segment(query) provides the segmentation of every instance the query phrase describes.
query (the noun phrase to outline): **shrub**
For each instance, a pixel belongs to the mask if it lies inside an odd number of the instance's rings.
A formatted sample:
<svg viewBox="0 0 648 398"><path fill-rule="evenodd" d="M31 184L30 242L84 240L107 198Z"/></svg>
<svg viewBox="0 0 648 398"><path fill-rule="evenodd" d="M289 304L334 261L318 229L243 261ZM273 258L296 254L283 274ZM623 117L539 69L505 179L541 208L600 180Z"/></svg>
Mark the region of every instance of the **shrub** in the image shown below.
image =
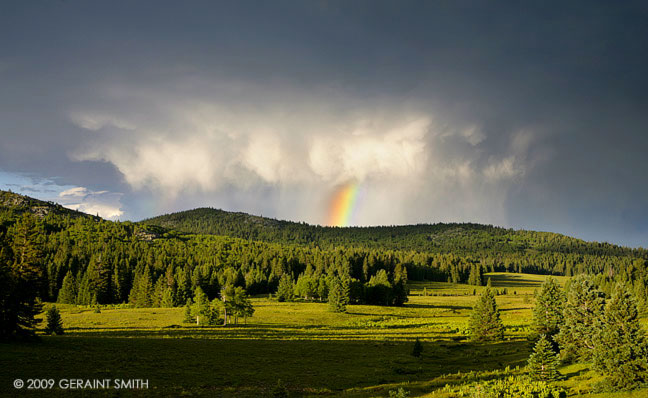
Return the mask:
<svg viewBox="0 0 648 398"><path fill-rule="evenodd" d="M412 352L412 356L417 357L417 358L421 356L423 349L422 343L420 341L418 337L417 337L414 344Z"/></svg>
<svg viewBox="0 0 648 398"><path fill-rule="evenodd" d="M469 396L472 398L491 398L495 397L500 398L566 398L567 394L565 390L560 387L552 386L549 383L541 381L532 381L525 377L512 377L490 381L471 386Z"/></svg>
<svg viewBox="0 0 648 398"><path fill-rule="evenodd" d="M399 390L390 390L389 393L389 398L406 398L410 396L410 392L405 390L405 389L401 387L397 389Z"/></svg>
<svg viewBox="0 0 648 398"><path fill-rule="evenodd" d="M279 378L276 385L272 391L272 397L275 398L288 398L289 394L287 389L280 379Z"/></svg>

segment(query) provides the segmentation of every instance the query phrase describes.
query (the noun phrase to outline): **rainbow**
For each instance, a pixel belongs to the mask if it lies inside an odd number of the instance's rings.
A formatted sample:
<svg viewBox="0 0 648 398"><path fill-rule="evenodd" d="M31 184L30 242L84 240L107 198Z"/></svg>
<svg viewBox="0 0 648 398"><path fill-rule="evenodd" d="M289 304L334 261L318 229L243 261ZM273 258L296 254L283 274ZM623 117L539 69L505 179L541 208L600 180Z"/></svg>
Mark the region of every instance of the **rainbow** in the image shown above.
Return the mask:
<svg viewBox="0 0 648 398"><path fill-rule="evenodd" d="M328 225L341 227L348 226L351 224L352 219L359 194L359 184L355 182L351 182L342 186L337 190L332 199L330 205Z"/></svg>

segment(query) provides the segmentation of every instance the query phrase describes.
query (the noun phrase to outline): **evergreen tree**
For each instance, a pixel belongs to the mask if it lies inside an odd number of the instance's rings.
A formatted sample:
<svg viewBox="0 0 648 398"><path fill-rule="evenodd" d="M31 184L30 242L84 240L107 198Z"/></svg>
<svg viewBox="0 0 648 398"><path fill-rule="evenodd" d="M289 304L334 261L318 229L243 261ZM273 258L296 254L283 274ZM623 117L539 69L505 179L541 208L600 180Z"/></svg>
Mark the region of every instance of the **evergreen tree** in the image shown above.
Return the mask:
<svg viewBox="0 0 648 398"><path fill-rule="evenodd" d="M193 302L191 298L188 298L185 305L185 310L183 322L186 323L191 323L195 322L195 320L192 313Z"/></svg>
<svg viewBox="0 0 648 398"><path fill-rule="evenodd" d="M330 289L328 296L329 310L337 313L346 312L346 306L348 302L348 296L345 296L345 293L342 281L337 277L334 276L331 280L331 284Z"/></svg>
<svg viewBox="0 0 648 398"><path fill-rule="evenodd" d="M412 351L412 356L417 357L417 358L421 356L423 349L422 343L420 341L418 337L417 337L414 344Z"/></svg>
<svg viewBox="0 0 648 398"><path fill-rule="evenodd" d="M622 284L618 284L610 300L605 307L603 326L595 345L594 354L594 365L597 370L607 376L607 383L615 389L632 389L648 383L648 344L645 333L639 321L639 315L635 299Z"/></svg>
<svg viewBox="0 0 648 398"><path fill-rule="evenodd" d="M294 296L294 290L292 278L288 275L284 274L280 279L276 295L278 302L288 301L292 300Z"/></svg>
<svg viewBox="0 0 648 398"><path fill-rule="evenodd" d="M408 301L408 295L409 291L407 287L407 269L399 263L394 270L394 277L392 297L393 297L392 305L400 306Z"/></svg>
<svg viewBox="0 0 648 398"><path fill-rule="evenodd" d="M92 305L97 302L95 293L92 287L90 279L86 272L81 279L79 283L77 298L76 303L80 305Z"/></svg>
<svg viewBox="0 0 648 398"><path fill-rule="evenodd" d="M129 295L129 302L140 308L151 307L153 304L153 286L150 269L147 265L141 274L136 274L131 291Z"/></svg>
<svg viewBox="0 0 648 398"><path fill-rule="evenodd" d="M471 315L469 323L469 327L473 341L495 341L503 339L504 329L497 306L493 292L490 288L486 288L480 295Z"/></svg>
<svg viewBox="0 0 648 398"><path fill-rule="evenodd" d="M477 286L481 286L483 283L483 273L481 265L477 264L472 264L471 267L469 276L468 280L468 284Z"/></svg>
<svg viewBox="0 0 648 398"><path fill-rule="evenodd" d="M58 310L56 306L52 306L47 312L46 317L47 323L46 327L44 331L47 334L53 334L60 335L64 333L62 319Z"/></svg>
<svg viewBox="0 0 648 398"><path fill-rule="evenodd" d="M540 335L546 335L550 342L553 337L558 333L563 322L563 312L566 298L563 290L557 282L555 278L550 277L542 284L541 289L536 298L536 302L533 311L533 327L535 332Z"/></svg>
<svg viewBox="0 0 648 398"><path fill-rule="evenodd" d="M174 305L173 294L173 290L169 287L167 287L164 291L161 301L160 305L161 307L170 308L176 306Z"/></svg>
<svg viewBox="0 0 648 398"><path fill-rule="evenodd" d="M69 270L63 280L62 286L58 294L58 302L68 304L75 304L77 299L77 289L76 280L73 274Z"/></svg>
<svg viewBox="0 0 648 398"><path fill-rule="evenodd" d="M41 321L34 317L40 312L42 307L37 299L42 282L43 272L42 262L43 258L42 247L42 227L36 223L35 218L25 213L9 232L13 232L13 242L8 242L4 228L0 230L0 339L7 339L15 337L30 337L34 335L36 325Z"/></svg>
<svg viewBox="0 0 648 398"><path fill-rule="evenodd" d="M194 297L195 301L193 308L192 313L197 324L202 325L209 325L210 320L213 316L212 311L211 304L207 296L200 287L197 287L194 293Z"/></svg>
<svg viewBox="0 0 648 398"><path fill-rule="evenodd" d="M566 360L578 359L587 363L591 360L597 337L602 325L604 301L604 294L596 288L590 276L581 274L571 280L568 287L567 299L563 313L565 322L560 326L560 332L554 337L560 347L561 357Z"/></svg>
<svg viewBox="0 0 648 398"><path fill-rule="evenodd" d="M551 344L543 333L534 348L534 352L530 356L528 360L528 366L529 374L533 380L546 382L556 380L561 376L557 369L559 365L559 360L557 354L554 352Z"/></svg>
<svg viewBox="0 0 648 398"><path fill-rule="evenodd" d="M329 289L329 285L327 279L324 275L321 275L318 281L317 294L320 300L320 301L327 300L328 300Z"/></svg>

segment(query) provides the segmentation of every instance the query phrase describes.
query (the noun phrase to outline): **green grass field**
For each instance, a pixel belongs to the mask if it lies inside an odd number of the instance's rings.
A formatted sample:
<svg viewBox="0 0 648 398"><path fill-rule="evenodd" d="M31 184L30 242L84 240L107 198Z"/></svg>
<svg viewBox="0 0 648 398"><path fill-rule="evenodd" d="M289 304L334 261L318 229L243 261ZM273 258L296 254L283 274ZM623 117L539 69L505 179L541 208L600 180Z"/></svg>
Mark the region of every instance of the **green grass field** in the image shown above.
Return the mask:
<svg viewBox="0 0 648 398"><path fill-rule="evenodd" d="M346 314L329 313L326 303L281 303L265 298L254 298L255 315L244 324L225 327L199 327L183 324L184 309L102 309L101 313L73 306L60 306L66 333L62 336L43 336L38 343L0 344L0 393L4 396L63 396L70 392L58 389L47 391L15 390L12 385L14 379L148 379L150 388L143 390L79 390L76 395L131 396L197 396L266 397L280 378L294 397L309 396L385 397L392 388L404 387L412 396L453 397L453 387L466 381L498 376L508 367L508 375L524 365L532 347L527 339L533 303L533 293L545 277L536 275L495 273L490 275L493 288L508 294L496 297L506 329L506 342L478 345L468 341L466 331L468 317L475 299L473 286L431 282L411 284L410 300L404 307L350 306ZM561 383L575 396L589 393L597 377L585 367L573 365L562 370L569 377ZM648 397L647 390L631 393L591 395L587 397ZM413 342L417 337L424 343L422 358L411 357Z"/></svg>

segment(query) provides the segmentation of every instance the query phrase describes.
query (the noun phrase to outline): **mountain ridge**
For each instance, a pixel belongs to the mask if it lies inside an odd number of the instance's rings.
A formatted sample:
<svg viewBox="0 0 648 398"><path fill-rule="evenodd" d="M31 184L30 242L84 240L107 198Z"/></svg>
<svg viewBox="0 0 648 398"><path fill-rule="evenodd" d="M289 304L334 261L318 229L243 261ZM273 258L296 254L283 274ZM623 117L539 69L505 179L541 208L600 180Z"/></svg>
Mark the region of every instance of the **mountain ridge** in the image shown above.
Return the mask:
<svg viewBox="0 0 648 398"><path fill-rule="evenodd" d="M409 250L451 252L456 251L463 252L478 249L497 249L507 251L533 250L548 251L596 253L603 255L610 254L644 256L647 250L626 247L605 242L590 242L559 233L507 228L485 224L471 223L446 223L381 226L333 227L281 220L208 207L194 209L166 214L142 220L141 223L175 230L182 233L231 236L244 239L307 245L311 244L331 246L349 246L382 247L397 250ZM451 244L454 239L462 242L457 244Z"/></svg>

